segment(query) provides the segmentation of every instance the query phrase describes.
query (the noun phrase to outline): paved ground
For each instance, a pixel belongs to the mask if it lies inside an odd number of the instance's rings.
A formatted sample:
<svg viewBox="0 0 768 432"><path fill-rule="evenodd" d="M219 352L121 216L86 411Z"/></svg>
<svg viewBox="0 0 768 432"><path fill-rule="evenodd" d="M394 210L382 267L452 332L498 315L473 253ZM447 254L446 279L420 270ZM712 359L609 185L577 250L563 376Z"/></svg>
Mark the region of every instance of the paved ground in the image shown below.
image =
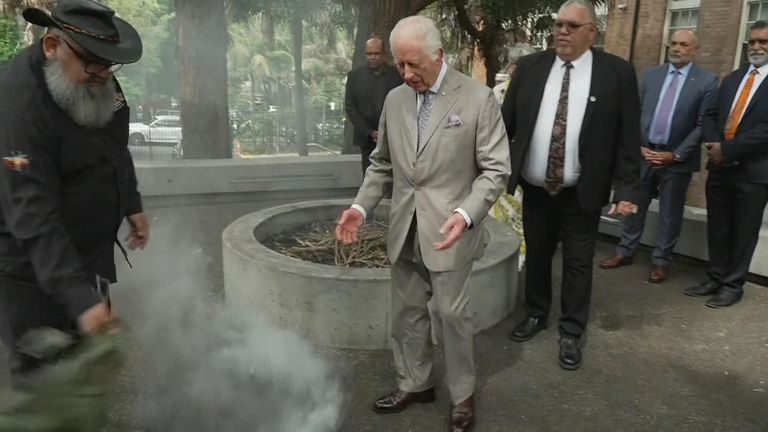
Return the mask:
<svg viewBox="0 0 768 432"><path fill-rule="evenodd" d="M768 424L768 289L748 283L744 300L732 308L717 311L705 307L702 300L681 295L682 289L699 281L703 274L703 264L681 258L676 261L671 280L658 286L645 282L649 266L648 251L642 250L633 266L611 271L596 269L591 318L583 368L574 372L563 371L557 364L556 310L552 312L551 327L531 341L521 344L510 341L506 334L520 317L519 312L476 338L476 354L479 376L476 402L479 415L476 431L767 431ZM369 406L373 399L392 388L394 373L389 351L322 351L343 374L347 398L340 430L351 432L374 431L442 431L446 429L449 399L444 385L438 386L438 402L428 405L416 406L400 414L381 416L370 412ZM130 415L131 396L128 402L115 409L113 431L137 429ZM613 249L609 241L600 241L596 261L610 254ZM137 392L129 375L121 380L126 396ZM7 383L7 375L0 375L0 385ZM0 351L0 364L5 362L5 353ZM129 307L122 312L131 317ZM442 376L442 362L437 370Z"/></svg>

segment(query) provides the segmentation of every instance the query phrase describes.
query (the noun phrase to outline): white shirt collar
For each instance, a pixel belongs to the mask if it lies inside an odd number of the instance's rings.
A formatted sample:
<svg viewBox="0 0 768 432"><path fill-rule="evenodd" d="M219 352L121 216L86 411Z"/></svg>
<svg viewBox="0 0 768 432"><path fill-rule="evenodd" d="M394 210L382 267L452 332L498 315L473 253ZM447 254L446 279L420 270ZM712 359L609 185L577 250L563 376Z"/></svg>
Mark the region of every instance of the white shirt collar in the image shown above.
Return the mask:
<svg viewBox="0 0 768 432"><path fill-rule="evenodd" d="M761 76L765 76L768 72L768 64L762 66L758 68L757 69L754 65L750 65L749 69L747 73L751 73L751 71L756 69L757 70L759 75Z"/></svg>
<svg viewBox="0 0 768 432"><path fill-rule="evenodd" d="M677 70L682 76L687 78L688 74L689 74L693 64L693 62L689 62L687 65L679 69L675 68L672 64L669 64L668 67L667 74L671 73L675 70Z"/></svg>
<svg viewBox="0 0 768 432"><path fill-rule="evenodd" d="M447 64L443 60L440 72L437 78L437 79L433 85L429 90L433 93L437 94L441 86L447 72L447 68L448 68Z"/></svg>
<svg viewBox="0 0 768 432"><path fill-rule="evenodd" d="M576 59L570 62L575 70L582 66L587 62L592 62L593 55L591 49L589 49ZM555 61L558 68L562 68L566 62L557 55Z"/></svg>

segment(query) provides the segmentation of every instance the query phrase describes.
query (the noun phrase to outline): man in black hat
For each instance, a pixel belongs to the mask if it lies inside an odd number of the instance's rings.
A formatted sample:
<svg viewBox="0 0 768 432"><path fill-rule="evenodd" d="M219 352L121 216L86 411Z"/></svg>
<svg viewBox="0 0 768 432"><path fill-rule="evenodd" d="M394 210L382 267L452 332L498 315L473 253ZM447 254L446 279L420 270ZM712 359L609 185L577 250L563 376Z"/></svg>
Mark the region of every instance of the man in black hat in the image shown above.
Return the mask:
<svg viewBox="0 0 768 432"><path fill-rule="evenodd" d="M119 227L125 217L130 225L129 248L144 248L148 241L149 225L143 212L132 160L127 148L129 110L113 72L124 64L138 61L142 53L142 43L137 31L128 23L114 16L112 9L90 0L60 0L51 16L36 8L25 9L23 16L28 22L49 28L43 39L0 67L0 206L0 337L12 353L12 378L19 378L40 366L40 359L28 355L19 342L34 329L46 327L77 333L96 333L115 318L109 306L107 285L116 281L113 253Z"/></svg>

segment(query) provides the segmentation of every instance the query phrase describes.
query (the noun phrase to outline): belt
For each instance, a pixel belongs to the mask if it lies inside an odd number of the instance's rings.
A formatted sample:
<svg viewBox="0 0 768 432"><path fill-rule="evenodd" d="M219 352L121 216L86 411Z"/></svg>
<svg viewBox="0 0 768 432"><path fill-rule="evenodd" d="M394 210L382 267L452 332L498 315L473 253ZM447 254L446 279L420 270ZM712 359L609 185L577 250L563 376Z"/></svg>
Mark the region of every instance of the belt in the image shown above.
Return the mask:
<svg viewBox="0 0 768 432"><path fill-rule="evenodd" d="M648 143L647 146L650 149L654 151L666 151L669 149L668 148L667 144Z"/></svg>

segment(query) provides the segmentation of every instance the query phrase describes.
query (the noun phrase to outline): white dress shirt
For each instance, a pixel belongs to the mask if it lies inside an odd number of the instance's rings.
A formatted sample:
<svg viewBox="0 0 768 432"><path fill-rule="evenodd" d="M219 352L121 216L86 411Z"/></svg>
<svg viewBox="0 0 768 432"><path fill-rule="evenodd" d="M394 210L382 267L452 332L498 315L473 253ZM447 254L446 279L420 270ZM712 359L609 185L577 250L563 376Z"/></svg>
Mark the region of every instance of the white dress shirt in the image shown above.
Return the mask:
<svg viewBox="0 0 768 432"><path fill-rule="evenodd" d="M530 184L543 187L546 175L553 127L565 70L565 62L557 56L548 76L527 156L522 172L522 177ZM573 66L570 72L570 76L565 144L564 178L563 187L576 186L580 173L579 150L579 136L590 95L593 57L591 50L587 50L583 55L571 62Z"/></svg>
<svg viewBox="0 0 768 432"><path fill-rule="evenodd" d="M434 84L427 91L434 93L432 103L434 105L437 97L441 96L439 90L445 77L448 68L447 64L443 62L437 78ZM424 94L420 93L416 93L417 98L416 115L414 119L416 130L418 130L418 113L424 98ZM466 211L460 208L456 208L453 213L459 213L464 219L467 224L467 227L471 227L473 223L471 218ZM357 204L352 204L351 207L357 210L362 214L364 219L367 219L367 211ZM418 150L418 138L414 144L414 150Z"/></svg>
<svg viewBox="0 0 768 432"><path fill-rule="evenodd" d="M752 71L756 69L758 72L755 78L748 97L747 102L744 107L745 111L752 99L752 98L768 73L768 64L767 64L757 68L753 65L751 65L742 80L733 100L729 113L729 118L747 81Z"/></svg>
<svg viewBox="0 0 768 432"><path fill-rule="evenodd" d="M446 74L447 70L447 64L443 62L438 76L436 81L430 89L426 90L430 92L434 95L432 101L433 107L436 99L438 97L439 93L438 93ZM418 130L418 113L421 106L423 102L424 97L424 93L416 93L417 99L416 113L415 122L416 126L416 130ZM414 148L418 149L418 137L416 142L414 144Z"/></svg>

